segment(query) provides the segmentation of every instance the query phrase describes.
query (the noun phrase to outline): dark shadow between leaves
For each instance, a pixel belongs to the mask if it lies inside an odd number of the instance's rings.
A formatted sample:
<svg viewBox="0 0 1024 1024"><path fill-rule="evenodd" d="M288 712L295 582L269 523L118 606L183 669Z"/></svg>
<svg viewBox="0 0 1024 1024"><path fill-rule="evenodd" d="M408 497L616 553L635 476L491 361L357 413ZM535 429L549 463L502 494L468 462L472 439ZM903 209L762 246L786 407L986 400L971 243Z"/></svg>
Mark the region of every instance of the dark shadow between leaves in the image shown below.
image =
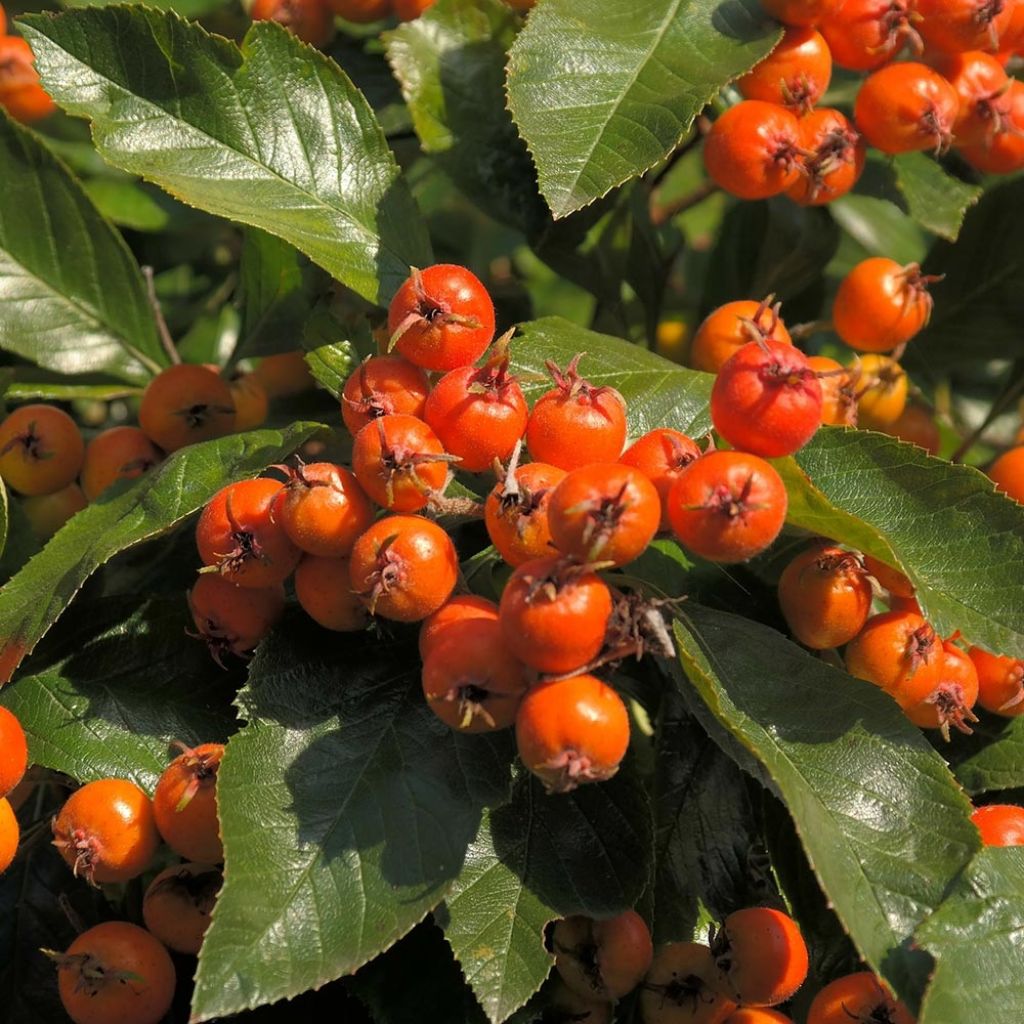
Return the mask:
<svg viewBox="0 0 1024 1024"><path fill-rule="evenodd" d="M764 13L757 3L750 0L723 0L712 13L711 21L714 28L724 36L742 43L748 43L765 38L780 27Z"/></svg>

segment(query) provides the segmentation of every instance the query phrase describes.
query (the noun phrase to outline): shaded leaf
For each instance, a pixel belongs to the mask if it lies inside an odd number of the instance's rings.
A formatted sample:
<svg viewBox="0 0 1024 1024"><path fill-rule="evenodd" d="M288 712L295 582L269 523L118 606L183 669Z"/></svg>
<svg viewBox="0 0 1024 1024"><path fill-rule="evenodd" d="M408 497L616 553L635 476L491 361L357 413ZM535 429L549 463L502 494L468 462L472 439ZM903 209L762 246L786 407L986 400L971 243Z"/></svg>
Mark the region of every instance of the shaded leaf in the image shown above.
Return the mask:
<svg viewBox="0 0 1024 1024"><path fill-rule="evenodd" d="M240 47L174 15L136 6L90 9L22 18L23 29L32 44L45 88L70 114L91 119L95 145L110 163L154 182L190 205L270 232L290 242L348 286L372 301L385 302L408 274L409 265L429 264L429 243L414 204L372 111L338 66L272 21L256 22Z"/></svg>
<svg viewBox="0 0 1024 1024"><path fill-rule="evenodd" d="M610 4L602 0L547 0L534 10L511 50L508 68L509 107L538 168L540 188L556 218L567 215L656 164L679 144L696 116L720 88L765 56L779 38L778 31L755 3L744 0L635 0L628 4Z"/></svg>
<svg viewBox="0 0 1024 1024"><path fill-rule="evenodd" d="M902 264L922 261L928 248L926 235L898 206L887 200L850 192L829 203L829 211L834 219L868 254L888 257Z"/></svg>
<svg viewBox="0 0 1024 1024"><path fill-rule="evenodd" d="M973 725L974 733L970 736L957 736L948 751L941 751L951 757L952 767L958 779L970 794L1024 788L1024 718L1002 718L979 711L983 719Z"/></svg>

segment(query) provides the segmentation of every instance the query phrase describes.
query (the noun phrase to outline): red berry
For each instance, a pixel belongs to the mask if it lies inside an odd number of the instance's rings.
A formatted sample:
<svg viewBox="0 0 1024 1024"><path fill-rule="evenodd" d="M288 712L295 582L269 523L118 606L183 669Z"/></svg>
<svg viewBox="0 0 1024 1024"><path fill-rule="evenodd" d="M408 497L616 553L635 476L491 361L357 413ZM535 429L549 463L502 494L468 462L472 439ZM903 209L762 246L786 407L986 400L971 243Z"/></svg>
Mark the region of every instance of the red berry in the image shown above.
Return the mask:
<svg viewBox="0 0 1024 1024"><path fill-rule="evenodd" d="M978 829L984 845L1000 847L1015 846L1024 846L1024 808L1018 806L1005 804L993 804L980 807L972 813L971 819Z"/></svg>
<svg viewBox="0 0 1024 1024"><path fill-rule="evenodd" d="M355 632L365 627L367 623L366 609L359 597L352 589L350 570L350 561L347 557L337 558L306 555L298 565L294 577L295 595L302 609L323 628L338 632Z"/></svg>
<svg viewBox="0 0 1024 1024"><path fill-rule="evenodd" d="M328 558L341 558L349 553L356 539L374 521L375 509L353 473L344 467L325 462L301 465L296 469L277 505L277 515L288 537L304 552Z"/></svg>
<svg viewBox="0 0 1024 1024"><path fill-rule="evenodd" d="M484 510L486 528L491 541L503 559L512 566L518 566L530 560L548 555L553 551L548 512L550 499L554 489L566 475L565 470L545 463L533 462L518 467L512 474L496 484L487 497Z"/></svg>
<svg viewBox="0 0 1024 1024"><path fill-rule="evenodd" d="M1004 99L1009 79L1003 66L996 57L977 51L946 55L938 67L958 94L960 104L959 113L954 125L955 143L957 147L983 142L998 130L1006 105Z"/></svg>
<svg viewBox="0 0 1024 1024"><path fill-rule="evenodd" d="M946 741L950 740L950 725L967 735L973 732L968 723L977 722L977 717L971 712L977 700L979 688L978 675L973 663L966 653L949 641L945 641L938 683L929 695L920 702L905 708L908 719L919 727L940 730Z"/></svg>
<svg viewBox="0 0 1024 1024"><path fill-rule="evenodd" d="M908 44L920 53L921 41L917 31L916 0L842 0L823 18L820 28L837 66L856 71L867 71L877 69L888 63Z"/></svg>
<svg viewBox="0 0 1024 1024"><path fill-rule="evenodd" d="M342 392L341 412L346 426L354 436L373 419L392 414L404 414L421 418L430 388L426 375L423 370L399 356L378 355L366 359L347 379Z"/></svg>
<svg viewBox="0 0 1024 1024"><path fill-rule="evenodd" d="M318 47L326 45L334 34L333 14L325 0L255 0L249 12L253 20L272 20L278 22L302 41Z"/></svg>
<svg viewBox="0 0 1024 1024"><path fill-rule="evenodd" d="M866 155L866 146L860 134L840 111L829 108L820 108L800 118L800 143L803 154L801 174L785 194L801 205L822 205L842 196L851 190L862 173Z"/></svg>
<svg viewBox="0 0 1024 1024"><path fill-rule="evenodd" d="M660 529L669 529L668 506L668 496L674 482L689 465L701 456L701 451L693 440L681 432L667 428L656 428L641 437L622 454L619 461L640 470L654 485L658 493L662 511L660 523Z"/></svg>
<svg viewBox="0 0 1024 1024"><path fill-rule="evenodd" d="M782 39L771 53L734 83L745 98L785 105L801 112L813 107L828 88L831 76L832 60L829 48L821 34L810 27L791 27L786 29Z"/></svg>
<svg viewBox="0 0 1024 1024"><path fill-rule="evenodd" d="M835 360L824 356L810 356L807 363L817 375L822 392L822 423L844 426L857 426L857 398L850 371Z"/></svg>
<svg viewBox="0 0 1024 1024"><path fill-rule="evenodd" d="M199 575L188 597L189 608L199 636L206 642L214 659L220 664L225 653L243 657L250 653L270 631L283 613L285 602L284 589L280 583L266 588L240 587L216 574L203 573Z"/></svg>
<svg viewBox="0 0 1024 1024"><path fill-rule="evenodd" d="M770 15L785 25L795 26L818 25L841 0L762 0L761 7Z"/></svg>
<svg viewBox="0 0 1024 1024"><path fill-rule="evenodd" d="M750 341L769 340L792 345L791 337L779 315L779 304L773 305L770 297L762 301L742 300L727 303L712 311L699 327L694 336L689 355L689 365L698 370L716 373L739 348Z"/></svg>
<svg viewBox="0 0 1024 1024"><path fill-rule="evenodd" d="M498 607L494 602L480 596L471 594L461 594L453 597L423 621L419 632L419 651L421 660L425 661L440 643L459 633L465 623L480 619L498 620Z"/></svg>
<svg viewBox="0 0 1024 1024"><path fill-rule="evenodd" d="M961 154L975 168L986 173L1006 174L1015 172L1024 168L1024 83L1013 79L1008 85L1006 91L993 105L999 123L989 136L980 141L960 147Z"/></svg>
<svg viewBox="0 0 1024 1024"><path fill-rule="evenodd" d="M862 84L855 103L855 119L858 127L870 144L886 153L893 154L919 150L942 150L950 144L954 126L959 110L959 99L955 90L939 73L923 64L911 62L900 62L885 67L869 76Z"/></svg>
<svg viewBox="0 0 1024 1024"><path fill-rule="evenodd" d="M959 53L971 50L981 50L995 53L999 48L1000 38L1012 20L1014 2L1005 0L916 0L920 17L919 31L929 49L949 53Z"/></svg>
<svg viewBox="0 0 1024 1024"><path fill-rule="evenodd" d="M976 647L971 647L968 652L978 674L979 690L978 703L987 710L1005 717L1014 717L1024 714L1024 660L995 655Z"/></svg>

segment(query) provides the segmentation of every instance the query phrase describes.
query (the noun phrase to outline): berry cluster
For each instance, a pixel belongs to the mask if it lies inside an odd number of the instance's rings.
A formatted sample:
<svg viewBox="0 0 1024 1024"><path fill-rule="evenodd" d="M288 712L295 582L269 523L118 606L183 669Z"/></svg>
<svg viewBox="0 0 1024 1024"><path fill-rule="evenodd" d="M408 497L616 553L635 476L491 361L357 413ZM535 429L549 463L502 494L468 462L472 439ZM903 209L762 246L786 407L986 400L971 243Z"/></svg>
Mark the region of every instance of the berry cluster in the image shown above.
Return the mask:
<svg viewBox="0 0 1024 1024"><path fill-rule="evenodd" d="M21 36L5 35L7 24L4 9L0 4L0 107L5 108L10 116L23 123L33 123L50 115L55 109L54 103L40 85L38 74L34 66L34 57L28 44Z"/></svg>
<svg viewBox="0 0 1024 1024"><path fill-rule="evenodd" d="M1007 75L1004 64L1024 49L1024 6L1011 0L765 0L762 7L786 26L781 42L770 54L734 84L745 98L717 118L704 141L704 161L709 177L723 189L742 199L761 199L784 193L800 205L822 205L847 193L861 176L868 144L889 155L928 149L940 154L953 145L977 171L1008 174L1024 167L1024 85ZM836 108L814 108L829 87L833 62L843 69L869 73L858 91L851 120ZM922 61L896 60L908 46Z"/></svg>

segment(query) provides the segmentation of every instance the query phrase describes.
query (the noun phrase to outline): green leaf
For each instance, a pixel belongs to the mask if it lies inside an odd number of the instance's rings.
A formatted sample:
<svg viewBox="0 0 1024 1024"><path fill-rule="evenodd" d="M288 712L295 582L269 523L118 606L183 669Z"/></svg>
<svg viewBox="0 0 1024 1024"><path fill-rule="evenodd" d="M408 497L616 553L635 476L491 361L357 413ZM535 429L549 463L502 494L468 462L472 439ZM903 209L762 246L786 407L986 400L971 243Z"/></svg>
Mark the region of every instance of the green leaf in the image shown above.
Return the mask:
<svg viewBox="0 0 1024 1024"><path fill-rule="evenodd" d="M940 903L947 888L978 847L979 837L969 818L970 806L945 764L889 697L873 686L834 670L759 623L688 604L675 629L681 660L690 681L715 717L762 765L791 814L811 864L827 896L864 959L906 998L920 989L922 966L908 947L916 927Z"/></svg>
<svg viewBox="0 0 1024 1024"><path fill-rule="evenodd" d="M306 352L305 360L317 382L334 397L340 399L345 382L350 374L357 357L353 340L358 339L373 344L368 325L365 320L356 321L353 317L343 323L329 306L320 304L314 310L304 325L301 341Z"/></svg>
<svg viewBox="0 0 1024 1024"><path fill-rule="evenodd" d="M5 551L10 523L9 518L9 497L6 486L0 479L0 558Z"/></svg>
<svg viewBox="0 0 1024 1024"><path fill-rule="evenodd" d="M850 193L832 201L827 205L833 218L854 241L869 255L885 256L902 264L922 261L928 248L926 234L895 203L868 195Z"/></svg>
<svg viewBox="0 0 1024 1024"><path fill-rule="evenodd" d="M307 621L291 620L266 640L251 668L249 685L239 695L239 708L248 725L230 741L217 786L226 856L226 879L200 959L193 1002L193 1020L206 1020L291 996L352 972L384 951L441 902L460 870L485 808L506 798L511 754L510 735L464 736L447 729L423 700L416 653L400 643L382 644L376 636L330 637Z"/></svg>
<svg viewBox="0 0 1024 1024"><path fill-rule="evenodd" d="M659 162L681 142L697 114L727 82L749 69L776 44L780 32L752 0L735 0L724 6L715 0L635 0L628 4L611 4L604 0L545 0L531 15L510 53L508 69L508 104L538 168L540 188L556 218L568 215Z"/></svg>
<svg viewBox="0 0 1024 1024"><path fill-rule="evenodd" d="M460 188L499 220L524 230L527 235L535 235L548 219L547 209L536 187L536 172L506 108L504 73L507 51L516 34L519 19L502 0L440 0L422 16L385 35L387 56L401 85L421 146Z"/></svg>
<svg viewBox="0 0 1024 1024"><path fill-rule="evenodd" d="M606 917L635 905L650 876L651 820L645 793L627 767L608 783L584 787L566 796L548 797L529 773L522 772L510 802L487 815L466 855L466 863L438 916L468 982L489 1019L498 1024L526 1003L550 972L552 958L544 946L544 928L549 921L575 913Z"/></svg>
<svg viewBox="0 0 1024 1024"><path fill-rule="evenodd" d="M983 713L983 720L973 725L974 733L970 736L957 736L952 746L952 765L955 775L970 794L977 794L993 791L1024 788L1024 717L1003 718Z"/></svg>
<svg viewBox="0 0 1024 1024"><path fill-rule="evenodd" d="M284 430L257 430L183 448L125 490L91 504L72 518L27 565L0 590L0 685L8 680L25 656L30 653L92 573L120 551L169 531L174 525L203 506L217 490L233 480L254 475L269 465L282 461L320 428L320 424L298 423Z"/></svg>
<svg viewBox="0 0 1024 1024"><path fill-rule="evenodd" d="M185 637L192 625L183 591L176 599L139 602L138 596L93 600L74 608L60 631L29 660L16 682L0 691L0 704L15 714L26 730L32 763L63 772L81 782L112 777L131 779L150 793L173 752L170 745L176 740L189 744L226 740L235 720L230 708L232 678L213 661L203 643Z"/></svg>
<svg viewBox="0 0 1024 1024"><path fill-rule="evenodd" d="M173 11L186 18L200 18L222 9L228 5L228 0L145 0L148 6L160 10ZM129 2L142 2L142 0L60 0L61 5L66 8L87 7L100 7Z"/></svg>
<svg viewBox="0 0 1024 1024"><path fill-rule="evenodd" d="M667 426L697 437L711 429L708 407L713 376L684 368L636 345L582 328L558 317L548 317L519 325L519 333L511 345L512 360L517 373L532 375L521 382L531 402L553 385L543 363L549 358L564 369L576 353L586 353L580 364L580 373L594 384L617 388L626 400L630 437L636 437L656 427Z"/></svg>
<svg viewBox="0 0 1024 1024"><path fill-rule="evenodd" d="M791 498L788 522L865 550L902 569L913 582L921 608L942 636L960 629L966 641L998 653L1024 657L1024 577L1018 569L1024 562L1024 507L995 492L990 480L975 469L933 458L917 447L877 433L825 427L794 458L802 474L793 471L793 464L780 464Z"/></svg>
<svg viewBox="0 0 1024 1024"><path fill-rule="evenodd" d="M16 401L40 400L48 402L68 402L78 400L89 400L105 402L141 396L143 389L124 384L106 383L62 383L40 380L14 380L6 389L5 396Z"/></svg>
<svg viewBox="0 0 1024 1024"><path fill-rule="evenodd" d="M83 183L85 192L103 215L116 225L138 231L157 232L165 230L170 225L171 217L168 207L173 201L158 193L151 192L138 181L107 178L95 178Z"/></svg>
<svg viewBox="0 0 1024 1024"><path fill-rule="evenodd" d="M21 20L47 91L71 114L90 119L96 146L109 163L154 182L192 206L271 232L294 245L349 287L371 301L385 303L414 266L430 263L429 244L421 219L370 107L337 65L274 22L256 22L240 47L176 16L136 5L27 16Z"/></svg>
<svg viewBox="0 0 1024 1024"><path fill-rule="evenodd" d="M0 298L0 347L64 375L103 371L119 379L142 385L166 363L139 270L124 241L100 215L75 179L34 134L16 124L0 110Z"/></svg>
<svg viewBox="0 0 1024 1024"><path fill-rule="evenodd" d="M936 957L937 965L918 1020L922 1024L946 1024L977 1018L980 1010L985 1020L1010 1022L1024 1019L1024 988L1020 983L1021 934L1024 929L1024 850L1017 848L992 848L981 851L957 881L942 906L919 930L916 939Z"/></svg>

